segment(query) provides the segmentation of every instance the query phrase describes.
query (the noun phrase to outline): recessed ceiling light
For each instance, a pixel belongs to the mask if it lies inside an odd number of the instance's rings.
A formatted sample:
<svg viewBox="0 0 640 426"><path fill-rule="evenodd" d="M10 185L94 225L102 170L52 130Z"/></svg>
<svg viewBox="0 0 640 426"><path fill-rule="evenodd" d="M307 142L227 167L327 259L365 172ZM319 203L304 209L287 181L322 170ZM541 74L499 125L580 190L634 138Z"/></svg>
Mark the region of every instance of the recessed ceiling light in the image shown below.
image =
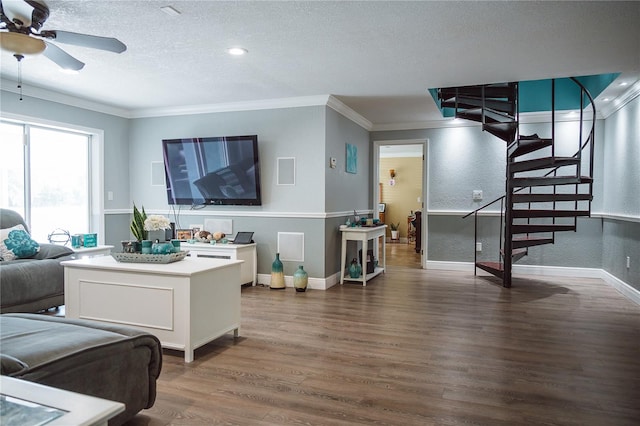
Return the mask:
<svg viewBox="0 0 640 426"><path fill-rule="evenodd" d="M168 15L173 16L178 16L182 13L180 11L171 6L164 6L160 8L160 10Z"/></svg>
<svg viewBox="0 0 640 426"><path fill-rule="evenodd" d="M228 48L227 51L230 55L236 56L240 56L244 55L249 52L245 49L240 47L230 47L232 48Z"/></svg>
<svg viewBox="0 0 640 426"><path fill-rule="evenodd" d="M607 97L602 100L605 102L609 102L611 99Z"/></svg>
<svg viewBox="0 0 640 426"><path fill-rule="evenodd" d="M621 82L620 81L619 86L626 86L628 83L625 81Z"/></svg>

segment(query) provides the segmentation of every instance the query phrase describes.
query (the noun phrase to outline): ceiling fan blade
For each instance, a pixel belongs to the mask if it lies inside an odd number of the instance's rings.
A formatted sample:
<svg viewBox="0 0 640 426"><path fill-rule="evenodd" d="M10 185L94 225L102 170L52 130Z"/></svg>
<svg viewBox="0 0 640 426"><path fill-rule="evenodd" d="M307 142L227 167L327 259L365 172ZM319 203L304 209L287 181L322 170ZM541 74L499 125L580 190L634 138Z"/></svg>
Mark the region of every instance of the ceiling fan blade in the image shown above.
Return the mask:
<svg viewBox="0 0 640 426"><path fill-rule="evenodd" d="M76 59L63 50L57 46L51 43L45 42L46 46L43 55L57 64L62 68L66 70L79 71L84 67L84 63Z"/></svg>
<svg viewBox="0 0 640 426"><path fill-rule="evenodd" d="M127 49L126 45L115 38L97 36L85 34L54 30L48 30L40 32L40 35L46 38L56 40L57 42L91 48L109 51L117 53L122 53Z"/></svg>

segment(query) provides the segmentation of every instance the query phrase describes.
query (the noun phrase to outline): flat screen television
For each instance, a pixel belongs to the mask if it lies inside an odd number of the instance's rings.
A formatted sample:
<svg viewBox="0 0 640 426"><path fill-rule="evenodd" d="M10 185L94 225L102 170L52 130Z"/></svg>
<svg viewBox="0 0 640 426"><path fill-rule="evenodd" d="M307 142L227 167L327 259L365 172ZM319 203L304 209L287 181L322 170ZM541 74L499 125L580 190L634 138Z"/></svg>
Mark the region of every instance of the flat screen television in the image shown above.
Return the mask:
<svg viewBox="0 0 640 426"><path fill-rule="evenodd" d="M168 203L172 205L261 205L260 177L258 156L257 135L233 136L178 139L167 139L162 141Z"/></svg>

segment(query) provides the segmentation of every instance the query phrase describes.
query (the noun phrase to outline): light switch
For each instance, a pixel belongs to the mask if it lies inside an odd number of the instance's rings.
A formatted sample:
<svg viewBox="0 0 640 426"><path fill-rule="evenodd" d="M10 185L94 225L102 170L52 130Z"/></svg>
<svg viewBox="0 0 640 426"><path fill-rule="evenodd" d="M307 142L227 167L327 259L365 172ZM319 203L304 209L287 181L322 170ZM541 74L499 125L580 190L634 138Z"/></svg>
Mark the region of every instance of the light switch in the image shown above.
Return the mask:
<svg viewBox="0 0 640 426"><path fill-rule="evenodd" d="M481 201L483 198L483 191L481 190L473 190L473 201Z"/></svg>

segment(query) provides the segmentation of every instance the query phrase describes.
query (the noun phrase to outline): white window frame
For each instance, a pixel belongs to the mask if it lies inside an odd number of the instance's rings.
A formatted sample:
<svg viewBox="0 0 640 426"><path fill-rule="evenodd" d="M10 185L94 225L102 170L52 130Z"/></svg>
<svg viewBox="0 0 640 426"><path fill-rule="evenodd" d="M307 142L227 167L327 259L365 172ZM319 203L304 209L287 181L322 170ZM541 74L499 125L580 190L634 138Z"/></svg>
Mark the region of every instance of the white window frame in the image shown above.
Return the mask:
<svg viewBox="0 0 640 426"><path fill-rule="evenodd" d="M20 125L25 125L84 134L89 136L89 162L88 166L90 183L88 188L89 192L89 231L98 235L98 244L104 244L105 238L104 191L104 130L92 128L65 123L17 114L12 114L3 112L1 117L2 121ZM25 206L25 221L30 227L30 206Z"/></svg>

